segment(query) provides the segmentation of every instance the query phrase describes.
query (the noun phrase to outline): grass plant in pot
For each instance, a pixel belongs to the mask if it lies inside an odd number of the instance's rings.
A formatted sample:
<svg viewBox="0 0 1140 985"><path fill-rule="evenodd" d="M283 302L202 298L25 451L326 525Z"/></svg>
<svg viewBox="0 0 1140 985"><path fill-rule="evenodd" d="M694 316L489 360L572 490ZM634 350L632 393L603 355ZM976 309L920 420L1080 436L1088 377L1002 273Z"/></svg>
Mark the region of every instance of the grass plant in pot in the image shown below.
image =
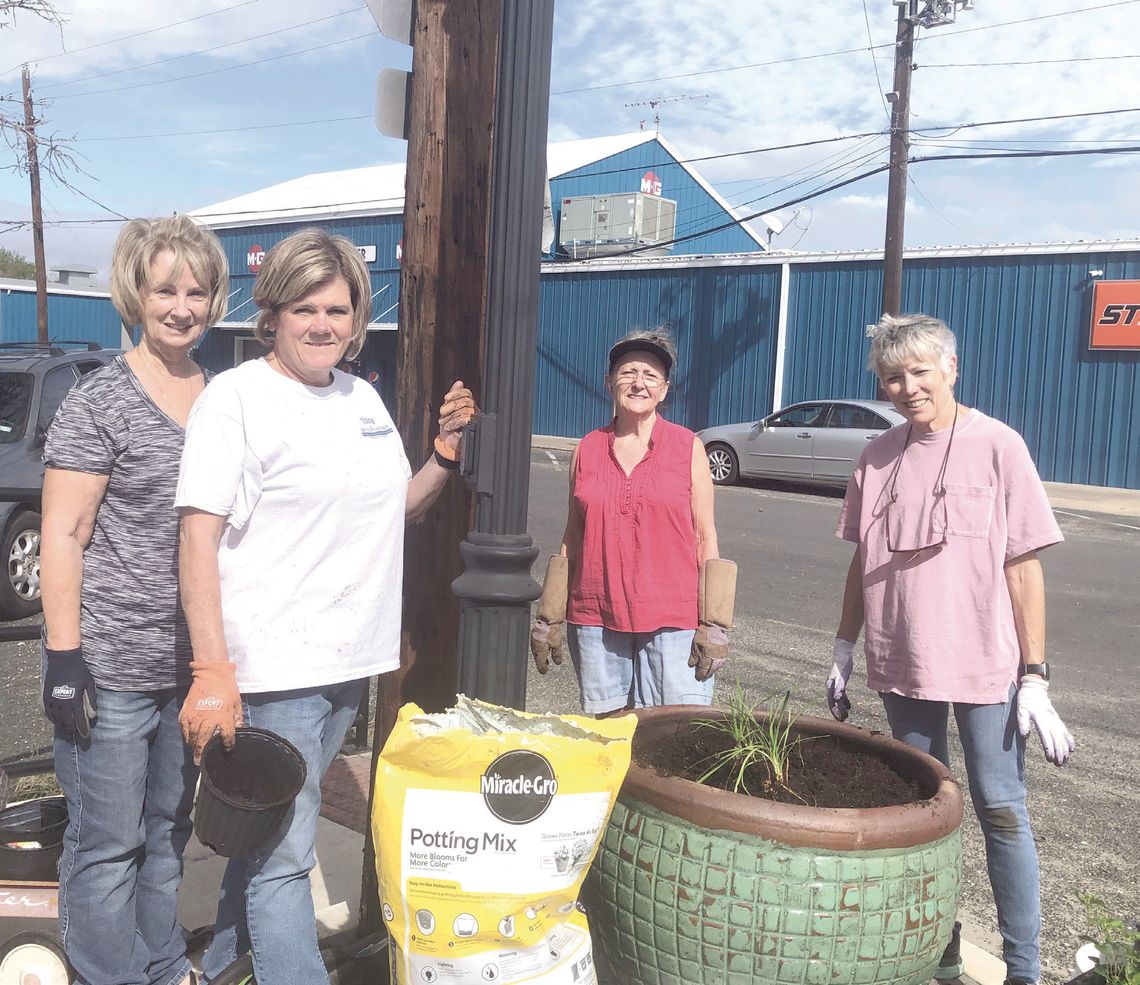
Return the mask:
<svg viewBox="0 0 1140 985"><path fill-rule="evenodd" d="M961 791L943 764L891 738L829 720L789 715L786 695L755 711L738 686L727 710L688 705L639 709L632 763L588 879L585 894L599 952L615 980L640 985L760 985L764 983L817 983L821 985L917 985L928 982L952 933L960 879Z"/></svg>

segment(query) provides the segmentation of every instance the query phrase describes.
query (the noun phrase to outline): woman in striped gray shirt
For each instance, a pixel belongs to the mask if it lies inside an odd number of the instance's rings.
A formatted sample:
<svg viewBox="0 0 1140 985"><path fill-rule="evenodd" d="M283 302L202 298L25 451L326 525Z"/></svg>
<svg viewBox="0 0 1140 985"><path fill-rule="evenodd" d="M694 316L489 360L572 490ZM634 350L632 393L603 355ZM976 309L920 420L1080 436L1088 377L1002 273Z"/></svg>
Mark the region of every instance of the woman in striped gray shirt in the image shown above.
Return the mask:
<svg viewBox="0 0 1140 985"><path fill-rule="evenodd" d="M78 985L167 985L194 981L175 909L197 772L181 736L178 717L190 680L190 640L178 596L178 518L173 506L187 417L207 378L190 356L208 326L224 315L229 274L224 252L214 235L183 216L128 222L115 245L111 274L112 298L126 325L142 327L139 345L78 382L58 411L45 445L41 560L44 621L44 706L55 727L55 765L70 810L60 873L59 907L61 936Z"/></svg>

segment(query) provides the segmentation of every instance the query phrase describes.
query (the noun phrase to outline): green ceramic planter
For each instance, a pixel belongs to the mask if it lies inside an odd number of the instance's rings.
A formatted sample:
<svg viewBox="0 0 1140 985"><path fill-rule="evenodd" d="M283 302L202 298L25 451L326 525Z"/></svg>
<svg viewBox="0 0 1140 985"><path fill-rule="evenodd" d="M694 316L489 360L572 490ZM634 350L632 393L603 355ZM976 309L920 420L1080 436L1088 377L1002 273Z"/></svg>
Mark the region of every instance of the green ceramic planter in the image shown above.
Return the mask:
<svg viewBox="0 0 1140 985"><path fill-rule="evenodd" d="M892 739L821 719L805 718L798 723L802 735L840 735L884 759L930 794L915 804L881 809L839 810L785 805L721 791L631 765L585 889L594 937L615 982L632 985L771 985L788 982L821 985L919 985L928 982L951 935L959 892L962 797L957 785L941 763ZM638 741L668 742L677 729L710 712L707 708L669 707L639 711Z"/></svg>

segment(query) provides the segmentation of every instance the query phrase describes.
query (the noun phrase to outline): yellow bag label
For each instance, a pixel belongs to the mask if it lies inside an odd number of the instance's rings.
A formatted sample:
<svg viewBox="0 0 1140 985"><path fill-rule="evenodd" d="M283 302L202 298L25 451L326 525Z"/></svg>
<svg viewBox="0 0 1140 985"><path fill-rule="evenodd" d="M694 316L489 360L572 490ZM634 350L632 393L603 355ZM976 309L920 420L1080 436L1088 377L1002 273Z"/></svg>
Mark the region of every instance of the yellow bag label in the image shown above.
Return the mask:
<svg viewBox="0 0 1140 985"><path fill-rule="evenodd" d="M412 703L403 707L378 759L372 824L383 915L389 929L395 973L401 985L484 983L596 984L588 925L577 898L629 765L635 716L598 720L575 716L535 715L459 697L456 707L439 715L428 715Z"/></svg>

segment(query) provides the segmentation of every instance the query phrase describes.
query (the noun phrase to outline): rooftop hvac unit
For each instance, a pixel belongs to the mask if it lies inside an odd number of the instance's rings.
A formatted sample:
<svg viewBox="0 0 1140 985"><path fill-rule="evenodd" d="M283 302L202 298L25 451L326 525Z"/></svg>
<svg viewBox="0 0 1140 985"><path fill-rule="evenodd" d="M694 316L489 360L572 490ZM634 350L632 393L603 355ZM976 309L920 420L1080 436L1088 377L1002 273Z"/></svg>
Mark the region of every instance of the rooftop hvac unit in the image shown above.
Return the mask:
<svg viewBox="0 0 1140 985"><path fill-rule="evenodd" d="M563 199L559 231L559 246L566 255L573 259L613 255L637 249L643 255L660 255L669 251L675 234L676 201L637 192L621 195L583 196Z"/></svg>

